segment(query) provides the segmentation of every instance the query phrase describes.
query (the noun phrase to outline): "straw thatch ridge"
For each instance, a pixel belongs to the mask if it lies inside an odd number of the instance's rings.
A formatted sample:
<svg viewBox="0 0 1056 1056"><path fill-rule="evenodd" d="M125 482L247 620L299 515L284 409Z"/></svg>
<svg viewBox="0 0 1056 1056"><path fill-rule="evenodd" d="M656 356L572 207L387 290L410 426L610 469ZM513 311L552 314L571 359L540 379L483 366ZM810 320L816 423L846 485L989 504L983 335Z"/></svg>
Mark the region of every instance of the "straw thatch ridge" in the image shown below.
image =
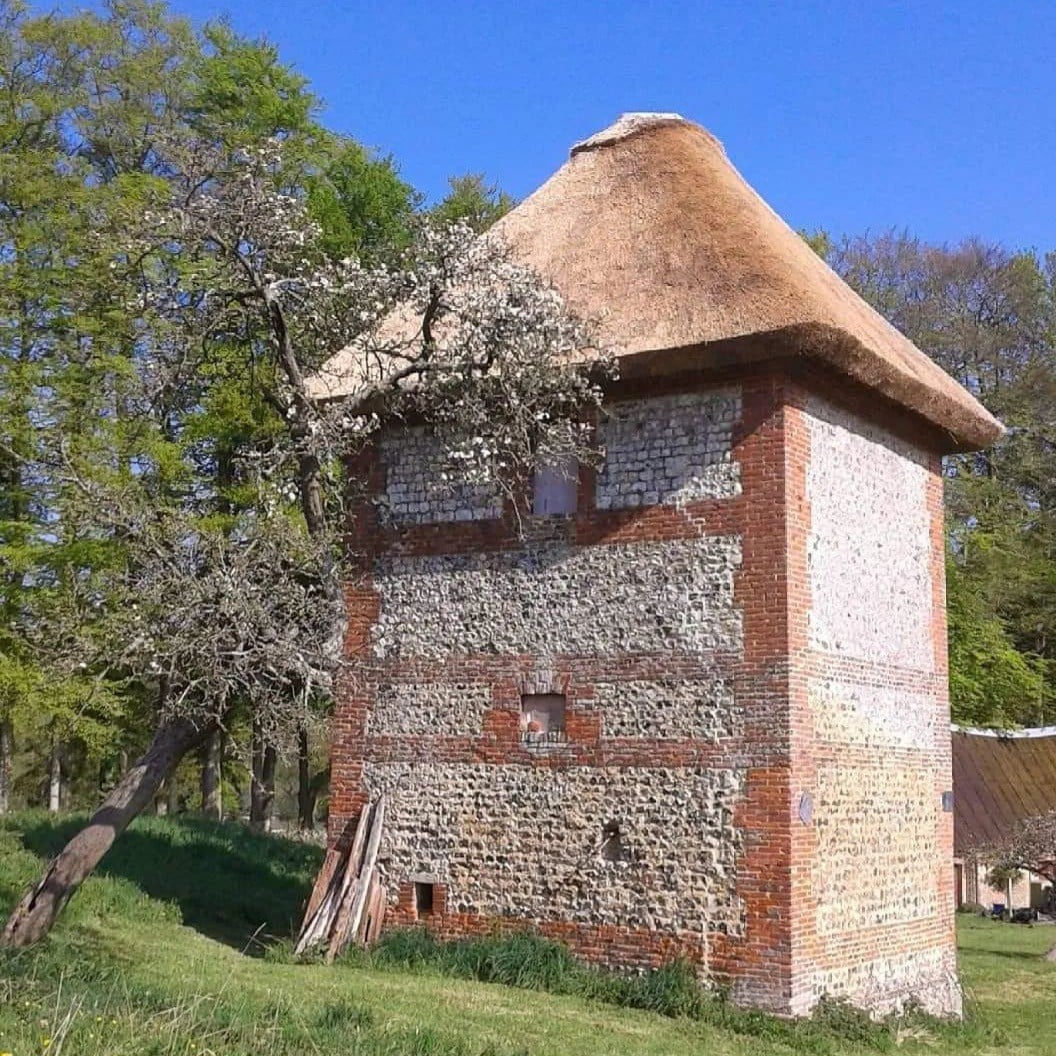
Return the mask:
<svg viewBox="0 0 1056 1056"><path fill-rule="evenodd" d="M727 359L741 338L767 334L776 356L799 355L833 368L925 418L946 433L949 450L988 446L1003 433L1001 425L978 401L853 292L755 192L730 163L720 143L704 129L673 114L627 114L609 128L576 145L567 164L495 226L489 236L505 239L516 259L533 267L559 290L572 310L595 325L600 345L614 352L631 369L636 357L646 357L654 374L663 368L658 352L685 350L670 360L684 370L689 349L693 368L710 368L709 345L723 341ZM342 377L355 369L355 353L348 349L327 363L314 388L321 397L347 394ZM758 341L746 343L746 359L759 360Z"/></svg>

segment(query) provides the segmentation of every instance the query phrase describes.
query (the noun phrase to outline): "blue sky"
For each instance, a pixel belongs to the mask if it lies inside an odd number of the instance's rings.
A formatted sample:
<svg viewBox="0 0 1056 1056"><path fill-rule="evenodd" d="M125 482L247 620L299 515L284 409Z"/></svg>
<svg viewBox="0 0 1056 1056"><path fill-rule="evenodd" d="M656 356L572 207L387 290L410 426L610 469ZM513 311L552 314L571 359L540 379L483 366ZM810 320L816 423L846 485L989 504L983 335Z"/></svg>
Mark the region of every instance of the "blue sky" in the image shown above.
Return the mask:
<svg viewBox="0 0 1056 1056"><path fill-rule="evenodd" d="M294 0L175 0L172 7L200 21L226 13L239 32L271 38L325 99L325 123L395 156L406 178L433 198L442 194L448 174L479 170L518 198L530 192L564 160L570 143L603 127L624 110L674 110L703 124L722 138L734 163L792 225L854 233L902 225L933 241L956 240L973 232L1017 246L1056 247L1056 1L906 0L654 3L627 0L475 3L464 0L385 0L305 3Z"/></svg>

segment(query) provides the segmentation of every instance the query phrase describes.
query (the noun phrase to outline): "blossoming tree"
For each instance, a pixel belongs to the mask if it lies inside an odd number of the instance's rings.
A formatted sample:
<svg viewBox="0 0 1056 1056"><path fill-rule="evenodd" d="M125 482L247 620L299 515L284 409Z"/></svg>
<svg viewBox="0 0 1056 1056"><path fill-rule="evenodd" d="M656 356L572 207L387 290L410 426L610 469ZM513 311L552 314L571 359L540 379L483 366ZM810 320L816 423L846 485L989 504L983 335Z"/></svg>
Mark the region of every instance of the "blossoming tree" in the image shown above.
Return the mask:
<svg viewBox="0 0 1056 1056"><path fill-rule="evenodd" d="M349 460L390 416L415 414L432 427L462 471L495 479L518 501L517 482L536 461L593 457L590 433L583 424L600 401L600 377L573 366L574 352L590 341L590 333L539 278L513 261L501 241L460 226L418 226L411 244L393 264L366 266L353 258L332 259L303 189L313 173L280 141L250 149L167 144L165 166L144 191L148 204L134 223L98 236L111 241L114 288L137 321L135 345L105 472L55 436L48 438L48 472L63 481L69 530L113 549L113 557L64 609L50 646L56 653L78 651L78 664L147 687L155 702L156 727L151 744L15 907L2 936L9 945L27 945L46 934L69 898L186 753L227 722L234 708L247 707L271 743L288 743L327 695L342 661L345 500L359 483L348 475ZM200 442L194 425L213 400L228 398L233 387L253 410L242 436L223 454ZM340 400L319 399L307 381L336 351L352 347L355 367Z"/></svg>

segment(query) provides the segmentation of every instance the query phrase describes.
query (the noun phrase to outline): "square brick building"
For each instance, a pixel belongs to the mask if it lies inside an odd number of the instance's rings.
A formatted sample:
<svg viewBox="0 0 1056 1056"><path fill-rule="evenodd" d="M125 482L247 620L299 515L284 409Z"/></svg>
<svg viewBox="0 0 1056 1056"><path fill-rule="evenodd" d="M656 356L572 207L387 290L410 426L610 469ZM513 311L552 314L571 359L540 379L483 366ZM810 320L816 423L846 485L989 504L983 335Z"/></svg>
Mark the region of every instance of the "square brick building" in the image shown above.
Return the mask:
<svg viewBox="0 0 1056 1056"><path fill-rule="evenodd" d="M881 1011L914 999L939 1014L960 1012L953 934L951 775L945 625L941 455L989 445L1002 428L972 397L853 293L742 180L713 136L675 115L637 114L574 147L569 162L495 228L518 257L556 285L574 311L593 321L621 364L596 431L607 456L599 469L537 474L534 515L519 534L498 490L440 480L440 451L421 427L385 431L372 453L374 493L357 520L370 567L349 587L349 649L359 675L340 693L334 725L330 841L345 839L366 802L384 791L389 799L381 861L390 903L387 926L419 921L445 937L530 926L600 963L635 969L686 956L742 1003L786 1014L805 1014L826 993ZM316 381L320 394L339 397L349 355L341 354Z"/></svg>

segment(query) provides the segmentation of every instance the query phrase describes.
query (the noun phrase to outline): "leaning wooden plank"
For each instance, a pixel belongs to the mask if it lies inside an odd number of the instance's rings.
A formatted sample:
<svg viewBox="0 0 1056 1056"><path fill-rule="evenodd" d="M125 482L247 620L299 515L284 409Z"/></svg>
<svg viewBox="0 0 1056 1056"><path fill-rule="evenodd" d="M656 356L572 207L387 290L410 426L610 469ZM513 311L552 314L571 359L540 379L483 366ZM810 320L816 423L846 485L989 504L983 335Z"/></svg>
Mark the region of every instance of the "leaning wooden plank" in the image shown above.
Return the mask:
<svg viewBox="0 0 1056 1056"><path fill-rule="evenodd" d="M369 812L369 807L361 812L351 846L329 851L311 900L315 902L314 912L306 913L301 934L295 947L295 955L300 955L313 946L326 943L341 905L341 897L351 879L358 873L358 859L362 852ZM318 891L323 891L322 896L317 898Z"/></svg>
<svg viewBox="0 0 1056 1056"><path fill-rule="evenodd" d="M379 881L376 868L368 876L363 878L366 888L363 912L356 930L349 935L349 940L358 944L364 944L365 936L370 924L370 914Z"/></svg>
<svg viewBox="0 0 1056 1056"><path fill-rule="evenodd" d="M345 856L342 851L335 847L327 850L322 867L315 881L305 912L303 919L305 923L312 919L322 901L330 891L335 879L335 875Z"/></svg>
<svg viewBox="0 0 1056 1056"><path fill-rule="evenodd" d="M346 883L340 897L336 916L328 936L326 961L331 964L334 959L345 947L354 931L353 922L353 914L365 882L363 871L363 856L358 852L350 856ZM364 832L369 834L366 841L368 851L373 842L373 834L377 819L378 803L364 810ZM362 843L358 829L356 852L362 851Z"/></svg>
<svg viewBox="0 0 1056 1056"><path fill-rule="evenodd" d="M299 955L316 942L324 928L324 921L331 915L332 907L347 867L347 852L334 849L328 852L308 905L295 948L295 954Z"/></svg>
<svg viewBox="0 0 1056 1056"><path fill-rule="evenodd" d="M362 838L365 808L358 819L351 847L338 845L327 850L323 866L316 880L304 917L305 924L315 916L323 900L328 896L332 897L340 886L343 878L343 871L347 866L347 862L350 855L362 853ZM355 860L355 870L358 874L359 861Z"/></svg>
<svg viewBox="0 0 1056 1056"><path fill-rule="evenodd" d="M348 943L353 909L363 885L363 877L357 877L349 887L342 901L327 942L326 962L330 964Z"/></svg>
<svg viewBox="0 0 1056 1056"><path fill-rule="evenodd" d="M332 930L335 918L340 908L342 896L350 880L350 856L355 844L355 839L352 848L347 848L341 852L341 865L334 873L330 887L317 909L315 915L306 924L295 948L295 954L300 955L315 945L325 945Z"/></svg>
<svg viewBox="0 0 1056 1056"><path fill-rule="evenodd" d="M385 799L382 795L375 804L371 824L370 834L360 874L351 893L351 899L347 916L342 912L332 932L327 954L327 963L331 963L343 950L350 940L358 932L367 898L370 877L374 869L380 845L383 827L385 810Z"/></svg>
<svg viewBox="0 0 1056 1056"><path fill-rule="evenodd" d="M367 840L373 818L373 807L368 804L361 813L352 844L349 849L345 872L340 887L335 893L324 932L319 938L319 942L327 947L331 946L336 936L340 936L346 924L351 902L358 882L364 846Z"/></svg>
<svg viewBox="0 0 1056 1056"><path fill-rule="evenodd" d="M353 920L356 909L369 883L369 876L359 875L350 886L343 900L338 914L330 933L327 945L327 963L331 963L346 947L354 937Z"/></svg>
<svg viewBox="0 0 1056 1056"><path fill-rule="evenodd" d="M330 889L325 894L311 918L306 919L295 947L295 955L300 955L313 946L323 941L330 930L336 909L337 900L343 879L347 871L347 854L344 854L342 867L336 872Z"/></svg>
<svg viewBox="0 0 1056 1056"><path fill-rule="evenodd" d="M377 801L371 834L364 860L362 875L367 880L375 868L382 838L386 803L382 795ZM368 892L367 885L363 884L357 894L357 901L353 911L350 929L350 933L354 934L358 931L363 913L365 909Z"/></svg>
<svg viewBox="0 0 1056 1056"><path fill-rule="evenodd" d="M322 900L313 919L307 923L295 948L295 954L299 955L314 945L325 945L331 936L342 907L347 899L349 889L356 879L372 811L368 804L361 813L351 847L343 854L344 868L342 872L335 871L327 896Z"/></svg>
<svg viewBox="0 0 1056 1056"><path fill-rule="evenodd" d="M386 909L386 895L378 872L375 868L372 885L373 890L368 899L368 917L366 925L361 934L361 942L368 947L376 942L380 935Z"/></svg>

